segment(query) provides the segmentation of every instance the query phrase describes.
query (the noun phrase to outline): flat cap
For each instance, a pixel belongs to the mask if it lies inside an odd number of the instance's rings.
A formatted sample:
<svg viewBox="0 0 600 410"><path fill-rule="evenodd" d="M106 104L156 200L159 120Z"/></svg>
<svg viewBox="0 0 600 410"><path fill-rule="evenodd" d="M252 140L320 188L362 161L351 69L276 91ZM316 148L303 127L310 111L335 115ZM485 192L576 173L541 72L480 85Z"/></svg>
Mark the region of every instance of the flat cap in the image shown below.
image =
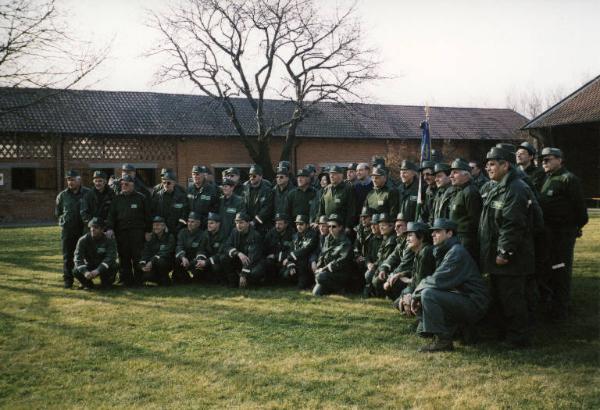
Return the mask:
<svg viewBox="0 0 600 410"><path fill-rule="evenodd" d="M176 179L175 173L171 171L166 171L161 177L161 179L167 181L165 180L175 181Z"/></svg>
<svg viewBox="0 0 600 410"><path fill-rule="evenodd" d="M296 224L301 223L308 224L309 222L309 217L306 215L297 215L295 221Z"/></svg>
<svg viewBox="0 0 600 410"><path fill-rule="evenodd" d="M449 172L451 169L450 165L445 163L436 163L434 167L434 173L438 174L436 173L442 172L449 173Z"/></svg>
<svg viewBox="0 0 600 410"><path fill-rule="evenodd" d="M240 175L240 171L238 168L234 167L229 167L231 168L228 168L224 171L225 175Z"/></svg>
<svg viewBox="0 0 600 410"><path fill-rule="evenodd" d="M399 213L398 213L395 220L398 221L406 221L407 219L403 213L401 212Z"/></svg>
<svg viewBox="0 0 600 410"><path fill-rule="evenodd" d="M196 220L200 221L201 220L201 216L200 214L193 211L191 211L188 215L188 220Z"/></svg>
<svg viewBox="0 0 600 410"><path fill-rule="evenodd" d="M450 165L451 170L458 170L471 171L471 169L468 162L465 160L461 158L457 158L452 162L451 167Z"/></svg>
<svg viewBox="0 0 600 410"><path fill-rule="evenodd" d="M445 218L439 218L435 219L433 224L430 229L431 230L450 230L457 231L458 227L458 225L453 221L449 219Z"/></svg>
<svg viewBox="0 0 600 410"><path fill-rule="evenodd" d="M198 165L194 165L192 168L192 173L208 173L209 171L207 167L206 166Z"/></svg>
<svg viewBox="0 0 600 410"><path fill-rule="evenodd" d="M304 168L299 170L298 171L296 175L298 177L302 176L303 177L310 177L310 171L308 169Z"/></svg>
<svg viewBox="0 0 600 410"><path fill-rule="evenodd" d="M386 163L385 162L385 158L380 156L373 156L372 159L371 164L372 162L372 166L380 166L385 167Z"/></svg>
<svg viewBox="0 0 600 410"><path fill-rule="evenodd" d="M343 170L340 166L336 165L334 165L330 167L327 172L330 173L342 173L343 171Z"/></svg>
<svg viewBox="0 0 600 410"><path fill-rule="evenodd" d="M419 171L422 171L426 169L430 169L433 170L435 166L435 162L433 161L422 161L420 166Z"/></svg>
<svg viewBox="0 0 600 410"><path fill-rule="evenodd" d="M371 171L371 176L385 176L387 175L386 171L383 167L375 166L377 167L373 167Z"/></svg>
<svg viewBox="0 0 600 410"><path fill-rule="evenodd" d="M323 215L319 217L318 224L326 224L328 223L328 219L327 216Z"/></svg>
<svg viewBox="0 0 600 410"><path fill-rule="evenodd" d="M316 166L313 164L307 164L303 167L310 172L308 173L312 173L316 172Z"/></svg>
<svg viewBox="0 0 600 410"><path fill-rule="evenodd" d="M563 156L563 154L561 150L557 148L549 147L545 147L542 151L540 156L542 157L549 156L553 156L562 158Z"/></svg>
<svg viewBox="0 0 600 410"><path fill-rule="evenodd" d="M534 156L535 154L536 156L537 151L533 145L527 141L524 141L524 142L520 144L518 148L520 149L524 149L528 151L530 155Z"/></svg>
<svg viewBox="0 0 600 410"><path fill-rule="evenodd" d="M289 168L280 166L276 168L276 175L284 175L289 176Z"/></svg>
<svg viewBox="0 0 600 410"><path fill-rule="evenodd" d="M390 223L394 222L395 220L392 216L387 213L383 213L379 214L379 222Z"/></svg>
<svg viewBox="0 0 600 410"><path fill-rule="evenodd" d="M371 223L372 225L377 224L380 222L380 214L374 213L371 218Z"/></svg>
<svg viewBox="0 0 600 410"><path fill-rule="evenodd" d="M486 160L502 160L507 161L514 164L516 161L515 154L509 151L502 148L497 147L493 147L486 155Z"/></svg>
<svg viewBox="0 0 600 410"><path fill-rule="evenodd" d="M371 216L371 211L370 213L368 206L367 208L366 206L361 209L361 212L359 216L363 217L364 216Z"/></svg>
<svg viewBox="0 0 600 410"><path fill-rule="evenodd" d="M92 177L93 179L98 178L107 179L107 174L103 171L99 170L95 170Z"/></svg>
<svg viewBox="0 0 600 410"><path fill-rule="evenodd" d="M137 169L132 164L126 163L124 164L123 164L121 169L125 171L134 171Z"/></svg>
<svg viewBox="0 0 600 410"><path fill-rule="evenodd" d="M356 171L358 164L359 163L353 162L351 163L349 163L347 167L347 170L351 170Z"/></svg>
<svg viewBox="0 0 600 410"><path fill-rule="evenodd" d="M341 215L337 214L333 213L335 214L330 214L328 218L328 222L336 222L341 224L343 221Z"/></svg>
<svg viewBox="0 0 600 410"><path fill-rule="evenodd" d="M276 221L280 220L285 221L289 221L289 218L287 214L283 213L276 213L273 220Z"/></svg>
<svg viewBox="0 0 600 410"><path fill-rule="evenodd" d="M428 232L429 228L428 224L421 222L417 221L415 222L408 222L406 232Z"/></svg>
<svg viewBox="0 0 600 410"><path fill-rule="evenodd" d="M418 167L412 161L408 160L404 160L401 162L400 169L401 170L412 170L416 172L418 171Z"/></svg>
<svg viewBox="0 0 600 410"><path fill-rule="evenodd" d="M161 216L157 216L159 215L155 216L154 216L152 220L153 223L165 223L165 219Z"/></svg>
<svg viewBox="0 0 600 410"><path fill-rule="evenodd" d="M209 212L207 216L207 221L219 222L221 221L221 217L218 213L210 212Z"/></svg>
<svg viewBox="0 0 600 410"><path fill-rule="evenodd" d="M67 171L65 175L65 178L73 178L80 177L80 173L77 170L71 169Z"/></svg>
<svg viewBox="0 0 600 410"><path fill-rule="evenodd" d="M496 146L497 148L501 148L506 150L512 153L516 153L516 149L515 145L508 143L497 143Z"/></svg>
<svg viewBox="0 0 600 410"><path fill-rule="evenodd" d="M263 175L263 170L261 166L257 164L255 164L250 167L249 172L250 175Z"/></svg>
<svg viewBox="0 0 600 410"><path fill-rule="evenodd" d="M128 175L125 175L121 177L120 182L134 183L134 178L132 176Z"/></svg>
<svg viewBox="0 0 600 410"><path fill-rule="evenodd" d="M243 211L236 214L235 219L236 221L243 220L249 222L252 220L252 219L248 213Z"/></svg>
<svg viewBox="0 0 600 410"><path fill-rule="evenodd" d="M88 227L97 226L102 228L105 227L105 222L102 218L98 217L93 217L88 223Z"/></svg>

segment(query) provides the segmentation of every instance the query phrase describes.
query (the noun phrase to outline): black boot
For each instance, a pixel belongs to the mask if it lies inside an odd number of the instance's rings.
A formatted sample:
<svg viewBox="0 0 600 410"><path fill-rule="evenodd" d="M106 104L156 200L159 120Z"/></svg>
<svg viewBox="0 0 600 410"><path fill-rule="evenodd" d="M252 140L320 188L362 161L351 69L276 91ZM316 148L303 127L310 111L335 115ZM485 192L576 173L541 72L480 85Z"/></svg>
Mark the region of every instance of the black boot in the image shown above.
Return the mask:
<svg viewBox="0 0 600 410"><path fill-rule="evenodd" d="M418 349L419 352L426 353L434 352L451 351L454 349L452 339L447 337L441 337L438 335L434 335L434 339L433 339L432 343L425 345Z"/></svg>

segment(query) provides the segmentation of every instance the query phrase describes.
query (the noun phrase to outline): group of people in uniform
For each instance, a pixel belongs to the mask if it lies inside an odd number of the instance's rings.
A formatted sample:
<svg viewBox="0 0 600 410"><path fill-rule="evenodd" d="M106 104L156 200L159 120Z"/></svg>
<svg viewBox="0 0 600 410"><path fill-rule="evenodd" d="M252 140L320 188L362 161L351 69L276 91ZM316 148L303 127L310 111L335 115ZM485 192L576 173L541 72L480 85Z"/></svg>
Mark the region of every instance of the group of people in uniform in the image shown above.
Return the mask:
<svg viewBox="0 0 600 410"><path fill-rule="evenodd" d="M579 179L565 168L560 148L544 148L538 157L534 146L525 142L518 147L501 143L491 149L482 162L458 158L446 163L439 158L417 164L405 159L400 164L400 181L393 181L383 158L375 157L371 163L349 164L346 170L336 165L318 172L311 163L293 174L287 161L278 163L274 182L267 181L259 164L250 168L248 181L241 182L239 168L225 169L219 187L206 166L193 166L189 187L178 186L174 172L164 168L161 173L161 183L151 189L144 185L131 164L123 164L121 178L109 178L101 171L93 172L93 188L85 188L77 171L66 173L67 188L57 196L56 211L62 231L64 287L71 288L76 278L83 289L112 287L117 278L122 286L139 286L145 283L168 285L174 283L219 283L242 288L272 284L293 284L318 296L338 292L360 292L365 298L386 296L403 315L414 317L417 334L432 340L419 350L426 352L452 350L457 336L467 343L475 340L478 327L488 323L509 348L529 347L536 312L542 305L553 320L565 319L569 310L574 244L588 218Z"/></svg>

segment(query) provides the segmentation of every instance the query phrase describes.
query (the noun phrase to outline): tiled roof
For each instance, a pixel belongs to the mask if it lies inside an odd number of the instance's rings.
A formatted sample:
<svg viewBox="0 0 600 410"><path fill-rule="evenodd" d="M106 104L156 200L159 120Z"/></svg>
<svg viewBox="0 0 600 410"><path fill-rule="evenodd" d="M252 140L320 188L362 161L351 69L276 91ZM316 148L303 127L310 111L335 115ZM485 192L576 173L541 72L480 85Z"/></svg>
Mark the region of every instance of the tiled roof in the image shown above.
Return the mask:
<svg viewBox="0 0 600 410"><path fill-rule="evenodd" d="M117 92L82 90L72 90L56 93L29 106L50 90L0 88L0 109L17 106L25 107L0 116L0 132L16 132L105 135L149 135L172 136L233 136L237 134L220 105L207 96L169 94L145 92ZM376 104L351 104L347 107L333 103L321 103L299 126L297 135L301 137L328 138L397 138L402 139L421 138L419 124L424 118L423 106L380 105ZM501 140L521 138L519 129L526 122L526 118L508 109L430 107L430 124L433 138L454 139L482 139ZM272 122L287 118L292 109L291 102L268 100L265 104L267 117ZM244 99L235 99L237 111L248 134L255 134L254 113Z"/></svg>
<svg viewBox="0 0 600 410"><path fill-rule="evenodd" d="M600 75L586 84L558 103L524 125L522 129L531 129L555 126L569 124L596 122L600 122Z"/></svg>

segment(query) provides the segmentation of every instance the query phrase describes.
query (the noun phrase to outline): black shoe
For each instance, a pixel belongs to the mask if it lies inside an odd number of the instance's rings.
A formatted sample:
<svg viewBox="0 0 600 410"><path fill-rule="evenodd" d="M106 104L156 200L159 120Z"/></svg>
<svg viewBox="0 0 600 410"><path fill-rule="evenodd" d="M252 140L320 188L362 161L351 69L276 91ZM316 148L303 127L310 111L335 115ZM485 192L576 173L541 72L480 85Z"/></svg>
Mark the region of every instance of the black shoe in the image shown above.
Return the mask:
<svg viewBox="0 0 600 410"><path fill-rule="evenodd" d="M73 286L73 281L64 281L64 288L67 289L71 289Z"/></svg>
<svg viewBox="0 0 600 410"><path fill-rule="evenodd" d="M438 352L449 351L453 351L454 349L453 343L451 338L441 338L435 334L433 342L422 347L418 349L419 352L426 353Z"/></svg>

